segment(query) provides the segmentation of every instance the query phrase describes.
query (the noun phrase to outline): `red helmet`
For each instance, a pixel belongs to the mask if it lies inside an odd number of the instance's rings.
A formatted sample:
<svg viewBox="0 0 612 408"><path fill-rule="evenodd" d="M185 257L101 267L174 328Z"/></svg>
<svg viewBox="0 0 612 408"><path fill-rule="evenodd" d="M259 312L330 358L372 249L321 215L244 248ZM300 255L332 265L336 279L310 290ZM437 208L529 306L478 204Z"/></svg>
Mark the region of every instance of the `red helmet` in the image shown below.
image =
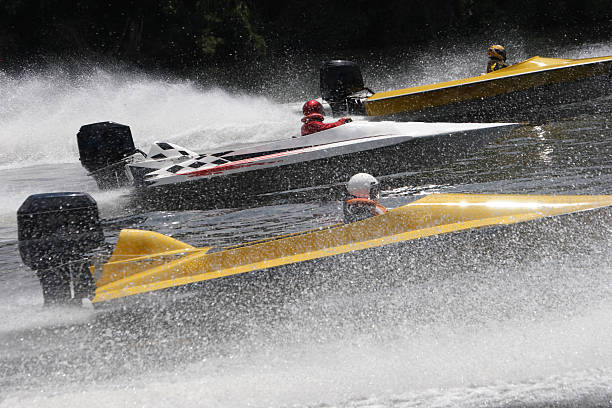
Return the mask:
<svg viewBox="0 0 612 408"><path fill-rule="evenodd" d="M310 100L303 105L303 111L304 117L313 113L317 113L323 115L324 115L324 109L321 103L315 100Z"/></svg>

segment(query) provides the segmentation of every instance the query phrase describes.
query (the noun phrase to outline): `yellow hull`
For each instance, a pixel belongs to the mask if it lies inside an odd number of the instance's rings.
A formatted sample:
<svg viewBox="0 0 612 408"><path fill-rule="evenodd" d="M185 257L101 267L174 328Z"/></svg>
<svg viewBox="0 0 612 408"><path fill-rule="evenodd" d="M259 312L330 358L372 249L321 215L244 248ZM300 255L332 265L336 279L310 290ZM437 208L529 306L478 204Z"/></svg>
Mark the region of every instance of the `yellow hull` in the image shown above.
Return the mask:
<svg viewBox="0 0 612 408"><path fill-rule="evenodd" d="M392 210L386 214L351 224L340 224L325 228L245 244L213 251L209 247L197 248L151 231L123 230L109 261L100 268L91 267L97 286L93 303L236 275L315 260L428 237L492 226L509 225L547 217L612 206L612 196L561 196L440 194L428 196L404 206Z"/></svg>
<svg viewBox="0 0 612 408"><path fill-rule="evenodd" d="M435 84L414 87L391 91L375 93L364 101L366 115L371 116L388 115L413 112L455 104L481 100L520 91L525 91L551 85L588 80L593 78L609 76L612 72L612 56L586 59L564 59L544 58L536 56L525 61L494 72L474 77Z"/></svg>

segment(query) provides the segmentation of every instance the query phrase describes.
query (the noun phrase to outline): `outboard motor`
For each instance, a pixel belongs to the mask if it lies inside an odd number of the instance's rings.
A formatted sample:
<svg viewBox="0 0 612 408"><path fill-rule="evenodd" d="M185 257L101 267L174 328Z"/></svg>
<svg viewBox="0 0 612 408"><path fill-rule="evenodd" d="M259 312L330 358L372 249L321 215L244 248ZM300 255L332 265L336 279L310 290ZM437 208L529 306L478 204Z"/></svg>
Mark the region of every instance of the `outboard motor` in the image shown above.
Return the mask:
<svg viewBox="0 0 612 408"><path fill-rule="evenodd" d="M99 218L97 204L89 194L76 192L62 192L30 195L17 211L19 249L23 263L35 270L42 286L45 305L54 304L81 304L81 299L94 296L95 283L87 263L83 262L87 253L100 246L105 241Z"/></svg>
<svg viewBox="0 0 612 408"><path fill-rule="evenodd" d="M320 69L320 88L323 100L327 101L330 105L334 116L340 116L344 114L351 114L364 115L365 111L362 100L374 92L365 87L361 71L358 65L352 61L340 60L332 60L323 63Z"/></svg>
<svg viewBox="0 0 612 408"><path fill-rule="evenodd" d="M77 135L77 139L81 163L85 169L89 171L96 181L100 189L109 189L127 186L130 182L125 171L125 159L138 152L134 145L130 128L128 126L112 122L100 122L82 126Z"/></svg>

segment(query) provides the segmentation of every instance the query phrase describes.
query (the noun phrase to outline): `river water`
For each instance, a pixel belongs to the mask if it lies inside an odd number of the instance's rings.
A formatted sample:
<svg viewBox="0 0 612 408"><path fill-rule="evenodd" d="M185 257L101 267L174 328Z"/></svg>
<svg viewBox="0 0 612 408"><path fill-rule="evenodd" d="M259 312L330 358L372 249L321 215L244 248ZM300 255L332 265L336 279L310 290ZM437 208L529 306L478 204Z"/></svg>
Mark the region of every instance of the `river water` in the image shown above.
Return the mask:
<svg viewBox="0 0 612 408"><path fill-rule="evenodd" d="M78 75L60 68L17 76L0 73L0 364L0 407L30 407L103 406L107 407L348 406L353 407L612 406L612 258L609 232L596 232L585 222L582 245L536 258L493 263L486 257L429 265L430 274L447 276L393 287L386 291L318 291L315 287L279 299L246 289L210 305L194 299L164 301L150 310L44 309L38 280L20 261L17 246L16 210L29 194L56 191L87 191L97 200L110 243L124 227L151 229L195 245L224 245L336 223L341 219L341 204L324 189L301 196L272 196L256 207L134 213L123 191L100 192L78 162L75 134L82 124L111 119L131 126L137 146L163 139L199 151L227 144L271 140L292 136L300 126L299 102L316 92L315 74L299 75L289 68L261 88L271 92L242 94L216 88L200 88L193 83L112 69L92 68ZM447 166L382 177L382 203L393 208L425 194L438 192L612 194L612 108L604 112L521 126L469 156ZM458 51L451 69L440 69L437 50L383 59L376 55L364 73L373 89L388 89L468 76L482 69L477 46ZM576 57L612 55L612 43L566 45L559 43L549 56ZM515 61L535 54L526 41L516 42ZM410 276L411 267L398 262L398 273ZM612 107L611 97L595 102L603 107Z"/></svg>

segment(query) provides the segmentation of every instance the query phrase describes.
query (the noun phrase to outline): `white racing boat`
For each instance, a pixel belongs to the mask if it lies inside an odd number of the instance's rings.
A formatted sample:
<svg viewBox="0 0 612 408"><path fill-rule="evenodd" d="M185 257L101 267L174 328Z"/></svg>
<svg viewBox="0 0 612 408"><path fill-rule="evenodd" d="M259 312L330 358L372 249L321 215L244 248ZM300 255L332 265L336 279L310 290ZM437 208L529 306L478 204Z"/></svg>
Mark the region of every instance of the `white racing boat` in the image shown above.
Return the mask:
<svg viewBox="0 0 612 408"><path fill-rule="evenodd" d="M203 154L199 154L170 143L156 141L147 155L134 148L129 127L111 122L106 122L83 126L78 136L81 161L96 179L101 188L117 187L127 185L133 186L137 196L151 198L151 194L166 201L174 201L173 207L184 207L179 201L196 200L200 203L207 200L213 201L225 196L247 196L313 187L346 181L351 175L361 171L384 175L452 161L480 148L488 141L494 140L517 124L510 123L445 123L357 121L306 136L300 136L248 146L226 147L221 150ZM93 160L87 158L94 158L97 169L90 165ZM104 154L108 160L99 160Z"/></svg>

